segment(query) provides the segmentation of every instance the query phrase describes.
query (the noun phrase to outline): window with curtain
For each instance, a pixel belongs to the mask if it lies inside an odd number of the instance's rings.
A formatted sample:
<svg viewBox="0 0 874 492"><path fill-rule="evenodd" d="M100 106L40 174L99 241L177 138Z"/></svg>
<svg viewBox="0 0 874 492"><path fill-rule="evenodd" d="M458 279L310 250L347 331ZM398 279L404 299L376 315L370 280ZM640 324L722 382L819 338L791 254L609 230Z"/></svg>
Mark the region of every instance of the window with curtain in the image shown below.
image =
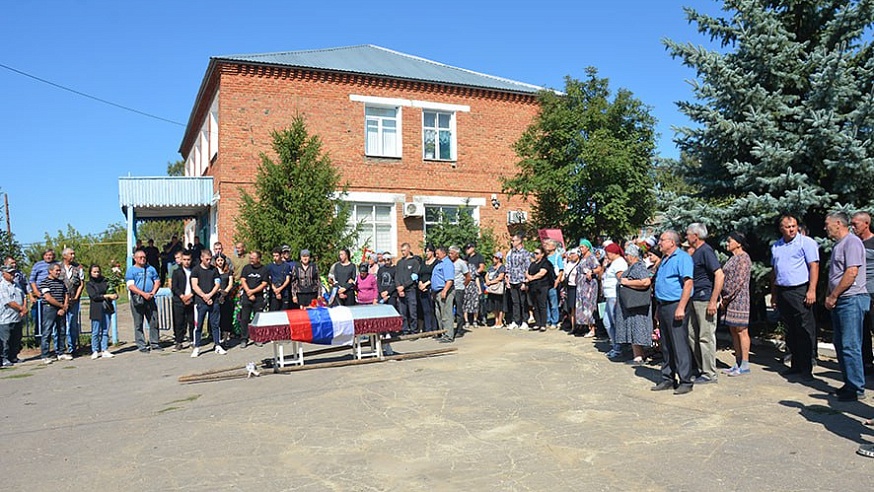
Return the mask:
<svg viewBox="0 0 874 492"><path fill-rule="evenodd" d="M365 154L370 156L389 157L401 157L401 153L399 133L399 108L395 107L365 106Z"/></svg>
<svg viewBox="0 0 874 492"><path fill-rule="evenodd" d="M361 228L354 249L360 249L365 246L372 250L390 250L392 246L392 235L394 224L392 220L392 205L356 203L352 205L352 213L349 220L349 229L353 228L356 224L360 224Z"/></svg>
<svg viewBox="0 0 874 492"><path fill-rule="evenodd" d="M425 110L423 112L423 157L427 160L456 160L455 126L455 122L454 113Z"/></svg>

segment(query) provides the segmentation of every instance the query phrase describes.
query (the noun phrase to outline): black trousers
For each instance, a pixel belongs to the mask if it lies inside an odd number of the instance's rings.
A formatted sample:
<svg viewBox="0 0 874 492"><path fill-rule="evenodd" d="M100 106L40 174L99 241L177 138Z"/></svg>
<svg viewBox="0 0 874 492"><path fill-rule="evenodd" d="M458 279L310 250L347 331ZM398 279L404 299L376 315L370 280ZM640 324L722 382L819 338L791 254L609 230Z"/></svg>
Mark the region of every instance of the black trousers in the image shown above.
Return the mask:
<svg viewBox="0 0 874 492"><path fill-rule="evenodd" d="M255 295L255 300L251 301L245 293L241 293L241 304L240 322L241 330L241 339L247 341L249 337L249 326L253 313L255 313L263 311L264 303L264 296L260 293Z"/></svg>
<svg viewBox="0 0 874 492"><path fill-rule="evenodd" d="M547 324L547 309L549 285L545 285L541 286L531 287L530 292L536 327L545 328Z"/></svg>
<svg viewBox="0 0 874 492"><path fill-rule="evenodd" d="M516 324L517 326L528 320L527 306L527 292L522 290L521 288L523 284L510 284L509 288L510 296L510 306L511 322Z"/></svg>
<svg viewBox="0 0 874 492"><path fill-rule="evenodd" d="M278 298L277 300L276 296L271 294L270 298L269 307L269 311L280 311L289 309L289 299L285 297Z"/></svg>
<svg viewBox="0 0 874 492"><path fill-rule="evenodd" d="M400 314L403 320L403 327L402 329L404 333L411 333L417 331L418 327L418 301L415 287L411 286L409 290L405 289L403 297L398 296L398 305Z"/></svg>
<svg viewBox="0 0 874 492"><path fill-rule="evenodd" d="M674 316L679 303L675 302L658 303L658 316L661 338L661 350L663 357L661 372L663 380L673 382L676 386L678 378L680 385L690 386L694 384L694 380L697 374L697 366L688 339L689 335L688 326L689 317L692 313L691 300L687 305L684 318L677 321Z"/></svg>
<svg viewBox="0 0 874 492"><path fill-rule="evenodd" d="M176 344L182 344L186 333L193 337L194 320L194 315L193 302L187 306L180 302L176 302L175 299L172 305L173 317L174 340Z"/></svg>
<svg viewBox="0 0 874 492"><path fill-rule="evenodd" d="M297 297L298 301L296 306L293 308L289 307L288 309L294 309L299 307L309 307L314 299L318 296L317 292L308 292L310 293L302 292L298 292Z"/></svg>
<svg viewBox="0 0 874 492"><path fill-rule="evenodd" d="M465 290L463 285L461 289L455 289L454 296L455 313L456 327L456 334L461 333L463 328L464 322L463 305Z"/></svg>
<svg viewBox="0 0 874 492"><path fill-rule="evenodd" d="M802 374L812 374L812 361L816 355L816 323L812 306L808 306L804 304L808 283L793 287L777 287L777 307L787 328L786 339L787 345L792 355L791 364L791 369Z"/></svg>

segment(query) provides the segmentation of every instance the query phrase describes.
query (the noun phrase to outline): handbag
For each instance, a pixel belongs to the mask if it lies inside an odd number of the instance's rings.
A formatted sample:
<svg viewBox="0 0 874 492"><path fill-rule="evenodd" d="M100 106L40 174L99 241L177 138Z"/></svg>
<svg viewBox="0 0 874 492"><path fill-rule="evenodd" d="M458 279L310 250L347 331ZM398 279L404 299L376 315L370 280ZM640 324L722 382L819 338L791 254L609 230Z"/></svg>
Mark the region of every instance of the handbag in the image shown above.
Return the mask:
<svg viewBox="0 0 874 492"><path fill-rule="evenodd" d="M622 307L626 309L639 309L650 306L652 301L652 290L651 286L643 290L636 289L621 285L617 285L618 291L618 299Z"/></svg>
<svg viewBox="0 0 874 492"><path fill-rule="evenodd" d="M505 282L499 282L487 285L486 290L488 294L500 295L504 295L505 286ZM497 277L497 272L495 272L495 277L489 279L492 280Z"/></svg>
<svg viewBox="0 0 874 492"><path fill-rule="evenodd" d="M105 315L109 315L114 314L115 310L114 306L112 302L113 301L105 300L103 302L103 312Z"/></svg>
<svg viewBox="0 0 874 492"><path fill-rule="evenodd" d="M143 308L145 305L145 299L142 295L130 292L130 301L132 306L137 309ZM144 283L143 288L145 287L145 277L147 273L147 269L144 269L143 276Z"/></svg>

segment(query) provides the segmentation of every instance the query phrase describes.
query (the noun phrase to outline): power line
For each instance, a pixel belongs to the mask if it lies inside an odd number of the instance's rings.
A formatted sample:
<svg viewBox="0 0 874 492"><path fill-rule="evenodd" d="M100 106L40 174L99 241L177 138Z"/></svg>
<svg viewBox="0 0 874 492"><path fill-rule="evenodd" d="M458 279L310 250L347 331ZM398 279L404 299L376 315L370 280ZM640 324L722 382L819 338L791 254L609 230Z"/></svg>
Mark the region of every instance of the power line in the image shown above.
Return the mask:
<svg viewBox="0 0 874 492"><path fill-rule="evenodd" d="M58 84L11 67L4 64L0 63L0 67L24 76L52 86L108 105L144 116L180 126L185 127L185 124L142 111L87 94L77 90Z"/></svg>

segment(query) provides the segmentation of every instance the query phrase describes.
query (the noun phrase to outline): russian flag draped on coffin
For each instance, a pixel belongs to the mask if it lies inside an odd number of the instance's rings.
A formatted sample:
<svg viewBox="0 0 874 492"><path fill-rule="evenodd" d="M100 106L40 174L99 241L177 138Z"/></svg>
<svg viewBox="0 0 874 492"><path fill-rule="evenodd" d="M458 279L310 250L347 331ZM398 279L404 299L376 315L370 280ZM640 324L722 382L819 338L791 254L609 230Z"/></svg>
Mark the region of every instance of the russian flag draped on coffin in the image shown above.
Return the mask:
<svg viewBox="0 0 874 492"><path fill-rule="evenodd" d="M249 335L252 340L259 343L284 340L290 340L323 345L351 345L355 335L400 331L402 327L402 318L392 306L384 305L368 305L363 306L320 308L257 313L250 325Z"/></svg>

